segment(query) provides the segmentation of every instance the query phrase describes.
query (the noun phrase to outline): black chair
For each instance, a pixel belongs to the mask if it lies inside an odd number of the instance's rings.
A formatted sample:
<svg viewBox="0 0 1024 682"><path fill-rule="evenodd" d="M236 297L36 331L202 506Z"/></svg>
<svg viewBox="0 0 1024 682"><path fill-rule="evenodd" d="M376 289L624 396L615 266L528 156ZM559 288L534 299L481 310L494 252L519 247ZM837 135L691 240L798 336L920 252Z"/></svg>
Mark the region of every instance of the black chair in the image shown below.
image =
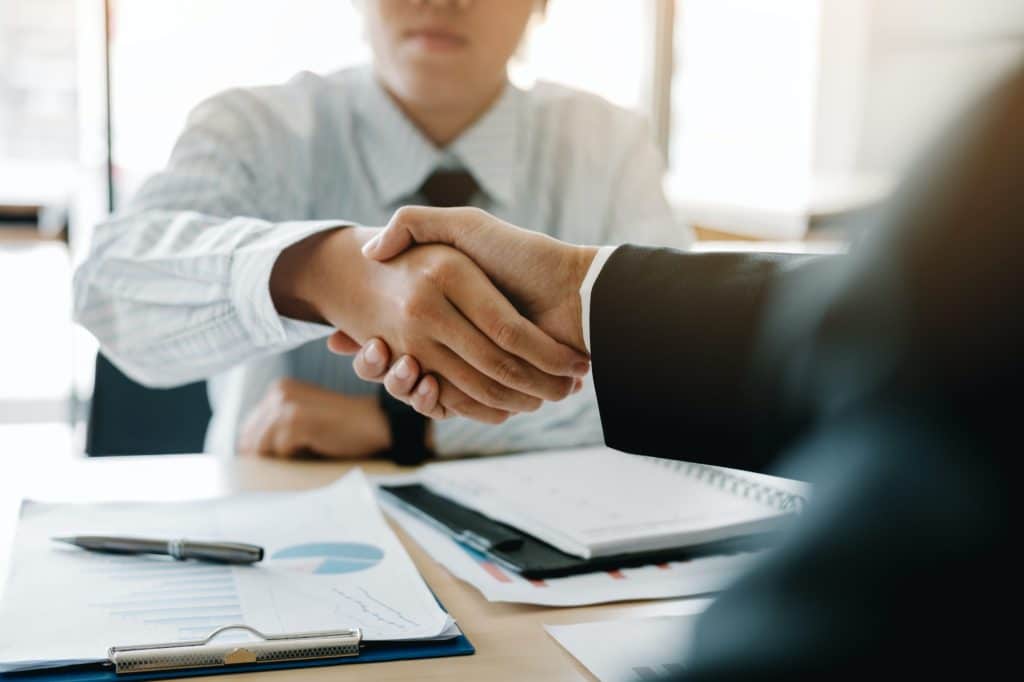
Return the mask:
<svg viewBox="0 0 1024 682"><path fill-rule="evenodd" d="M127 377L102 355L98 354L96 360L94 390L90 405L85 449L88 456L163 454L201 452L211 413L205 382L199 382L172 389L149 389Z"/></svg>

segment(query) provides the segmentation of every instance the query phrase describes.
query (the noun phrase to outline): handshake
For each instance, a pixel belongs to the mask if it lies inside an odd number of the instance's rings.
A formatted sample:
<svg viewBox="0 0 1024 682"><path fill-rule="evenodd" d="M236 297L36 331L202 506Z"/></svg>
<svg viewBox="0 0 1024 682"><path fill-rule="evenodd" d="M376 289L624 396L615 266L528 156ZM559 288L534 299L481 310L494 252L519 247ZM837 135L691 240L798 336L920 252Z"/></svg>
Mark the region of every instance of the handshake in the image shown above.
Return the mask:
<svg viewBox="0 0 1024 682"><path fill-rule="evenodd" d="M353 227L319 234L285 250L273 268L270 288L279 311L286 316L323 322L338 330L328 339L328 348L339 354L356 354L354 369L362 379L383 383L390 394L434 420L458 415L489 423L500 423L513 414L536 410L546 400L559 400L580 389L591 364L584 341L579 289L598 249L572 245L510 225L476 208L406 207L398 210L383 230Z"/></svg>

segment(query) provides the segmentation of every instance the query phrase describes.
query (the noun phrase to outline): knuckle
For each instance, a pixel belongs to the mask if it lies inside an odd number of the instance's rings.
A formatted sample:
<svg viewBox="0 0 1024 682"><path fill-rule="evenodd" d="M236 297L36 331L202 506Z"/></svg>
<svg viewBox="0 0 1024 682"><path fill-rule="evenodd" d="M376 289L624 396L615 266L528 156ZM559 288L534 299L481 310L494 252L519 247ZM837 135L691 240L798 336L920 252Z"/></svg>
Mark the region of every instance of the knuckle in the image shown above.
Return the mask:
<svg viewBox="0 0 1024 682"><path fill-rule="evenodd" d="M459 275L459 265L456 260L445 255L441 255L433 258L425 268L425 274L427 278L437 286L441 288L457 279Z"/></svg>
<svg viewBox="0 0 1024 682"><path fill-rule="evenodd" d="M519 323L505 320L499 320L494 324L492 337L499 346L506 349L517 348L521 342L523 337L523 331Z"/></svg>
<svg viewBox="0 0 1024 682"><path fill-rule="evenodd" d="M499 384L492 382L488 382L484 387L484 394L490 404L499 405L505 405L510 403L512 398L511 391Z"/></svg>
<svg viewBox="0 0 1024 682"><path fill-rule="evenodd" d="M471 416L479 410L476 410L477 404L467 397L461 397L450 400L446 406L448 415L452 413L464 416Z"/></svg>
<svg viewBox="0 0 1024 682"><path fill-rule="evenodd" d="M389 224L389 226L400 226L407 225L415 221L419 214L419 209L414 206L402 206L395 211Z"/></svg>
<svg viewBox="0 0 1024 682"><path fill-rule="evenodd" d="M407 322L415 322L427 320L433 315L433 303L420 293L414 292L403 299L400 303L400 314Z"/></svg>
<svg viewBox="0 0 1024 682"><path fill-rule="evenodd" d="M569 378L559 377L554 386L554 390L553 391L555 400L561 400L569 396L572 392L573 384L573 380Z"/></svg>
<svg viewBox="0 0 1024 682"><path fill-rule="evenodd" d="M496 360L492 369L494 379L504 386L514 386L522 384L525 377L525 373L519 362L509 357L504 357Z"/></svg>

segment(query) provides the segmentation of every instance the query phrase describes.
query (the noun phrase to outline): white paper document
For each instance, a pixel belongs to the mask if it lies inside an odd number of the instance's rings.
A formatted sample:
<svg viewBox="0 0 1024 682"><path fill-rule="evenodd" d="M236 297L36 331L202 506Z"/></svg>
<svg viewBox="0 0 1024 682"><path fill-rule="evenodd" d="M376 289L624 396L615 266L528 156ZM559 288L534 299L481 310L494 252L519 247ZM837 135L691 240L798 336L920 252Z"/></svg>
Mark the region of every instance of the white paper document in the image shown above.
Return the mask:
<svg viewBox="0 0 1024 682"><path fill-rule="evenodd" d="M541 580L528 580L489 561L484 555L456 542L442 532L400 508L385 495L380 495L382 507L425 551L454 575L472 585L491 602L513 602L553 606L572 606L640 599L676 598L717 592L728 586L754 563L764 552L755 552L697 558L689 560L611 571L605 571ZM398 479L388 479L387 483L394 483Z"/></svg>
<svg viewBox="0 0 1024 682"><path fill-rule="evenodd" d="M251 493L226 498L180 503L45 504L25 502L18 528L4 603L0 607L0 662L105 658L108 647L201 639L220 625L245 624L270 635L360 627L366 640L398 640L435 638L459 634L452 621L439 605L381 515L363 473L357 469L328 487L302 493ZM96 553L52 542L51 537L90 534L248 542L265 547L265 560L250 566L221 565L153 556L131 556Z"/></svg>
<svg viewBox="0 0 1024 682"><path fill-rule="evenodd" d="M692 645L693 633L697 615L683 615L649 618L606 621L568 625L546 625L545 630L602 682L645 682L674 679L685 671Z"/></svg>

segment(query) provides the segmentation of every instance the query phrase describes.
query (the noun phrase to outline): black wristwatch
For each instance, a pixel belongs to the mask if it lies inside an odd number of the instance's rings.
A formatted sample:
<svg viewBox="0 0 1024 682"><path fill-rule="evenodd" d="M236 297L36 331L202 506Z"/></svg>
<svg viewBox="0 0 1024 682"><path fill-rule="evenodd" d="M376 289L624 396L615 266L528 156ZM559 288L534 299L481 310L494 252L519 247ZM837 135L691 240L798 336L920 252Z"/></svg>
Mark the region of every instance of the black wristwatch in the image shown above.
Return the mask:
<svg viewBox="0 0 1024 682"><path fill-rule="evenodd" d="M391 396L381 384L378 393L378 402L388 420L391 435L392 449L384 455L398 464L407 466L418 465L433 455L426 443L428 419L419 413L412 407Z"/></svg>

